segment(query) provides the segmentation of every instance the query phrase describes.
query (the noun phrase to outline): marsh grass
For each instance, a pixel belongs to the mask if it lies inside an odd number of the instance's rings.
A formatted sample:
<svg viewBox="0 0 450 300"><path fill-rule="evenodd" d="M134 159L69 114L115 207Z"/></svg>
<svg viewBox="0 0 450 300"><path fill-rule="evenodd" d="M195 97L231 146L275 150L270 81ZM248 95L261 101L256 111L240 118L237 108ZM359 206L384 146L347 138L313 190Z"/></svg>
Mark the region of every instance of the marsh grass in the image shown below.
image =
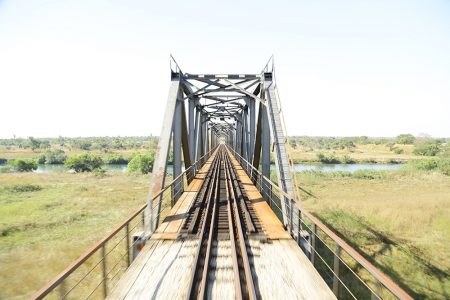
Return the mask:
<svg viewBox="0 0 450 300"><path fill-rule="evenodd" d="M450 293L450 178L435 169L428 171L406 167L396 171L365 171L358 174L309 172L297 173L298 179L304 191L300 191L303 205L314 213L325 223L356 248L368 259L418 299L449 299Z"/></svg>
<svg viewBox="0 0 450 300"><path fill-rule="evenodd" d="M131 175L119 173L105 174L108 176L97 176L89 174L48 173L44 174L26 173L0 174L0 279L0 299L20 299L27 298L46 283L103 236L146 201L148 180L149 176Z"/></svg>

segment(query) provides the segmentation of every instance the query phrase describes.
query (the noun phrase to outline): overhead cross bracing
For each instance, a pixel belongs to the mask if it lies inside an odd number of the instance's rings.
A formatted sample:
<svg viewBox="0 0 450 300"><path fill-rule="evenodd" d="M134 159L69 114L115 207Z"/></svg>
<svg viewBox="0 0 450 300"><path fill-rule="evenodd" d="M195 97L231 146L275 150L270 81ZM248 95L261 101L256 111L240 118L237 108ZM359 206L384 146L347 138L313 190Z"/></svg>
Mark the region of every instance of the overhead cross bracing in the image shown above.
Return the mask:
<svg viewBox="0 0 450 300"><path fill-rule="evenodd" d="M160 140L153 170L153 179L149 195L155 195L164 187L169 151L173 148L173 173L174 179L182 173L182 163L187 168L210 150L222 142L228 145L244 158L252 163L255 168L260 169L264 176L270 177L270 155L272 151L275 161L275 169L280 187L293 199L294 195L293 180L286 147L286 133L276 85L273 62L272 57L262 71L254 74L192 74L183 72L171 55L171 84L165 111L163 127L160 136ZM149 231L153 232L159 219L160 207L156 207L152 212L148 211ZM284 216L288 215L288 199L284 199L283 208ZM178 195L176 189L173 194ZM285 225L289 222L284 220Z"/></svg>

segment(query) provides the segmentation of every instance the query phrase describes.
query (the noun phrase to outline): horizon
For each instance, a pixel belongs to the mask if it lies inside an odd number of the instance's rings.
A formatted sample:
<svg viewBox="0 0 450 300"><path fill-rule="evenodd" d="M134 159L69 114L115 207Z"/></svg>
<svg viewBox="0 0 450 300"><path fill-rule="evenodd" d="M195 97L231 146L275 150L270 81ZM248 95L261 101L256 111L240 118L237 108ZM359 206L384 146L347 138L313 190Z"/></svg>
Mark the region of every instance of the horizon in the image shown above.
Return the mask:
<svg viewBox="0 0 450 300"><path fill-rule="evenodd" d="M7 138L0 137L0 140L26 139L30 138L41 139L48 139L67 138L71 139L82 138L150 138L159 137L159 135L135 135L137 136L129 135L101 135L97 136L19 136ZM362 137L384 139L382 138L391 139L396 138L401 135L406 134L412 134L410 133L402 133L392 136L379 136L357 135L352 136L350 135L346 136L344 135L340 136L336 135L289 135L286 137L297 137L320 138L355 138ZM424 134L412 135L416 138L422 138L445 139L450 139L450 136L433 136L422 133Z"/></svg>

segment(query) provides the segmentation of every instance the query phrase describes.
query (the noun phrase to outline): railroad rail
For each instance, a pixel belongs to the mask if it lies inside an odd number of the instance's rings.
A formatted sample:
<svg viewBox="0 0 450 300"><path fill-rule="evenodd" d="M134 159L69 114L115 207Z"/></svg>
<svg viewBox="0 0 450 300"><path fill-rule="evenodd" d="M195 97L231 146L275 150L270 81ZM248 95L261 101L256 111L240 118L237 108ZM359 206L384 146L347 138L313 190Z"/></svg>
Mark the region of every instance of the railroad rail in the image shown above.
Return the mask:
<svg viewBox="0 0 450 300"><path fill-rule="evenodd" d="M199 241L191 273L188 295L188 299L209 299L216 276L213 275L217 270L217 258L220 246L225 248L220 255L231 257L234 288L234 294L229 296L236 299L257 299L245 238L247 233L255 233L256 229L244 198L243 193L236 176L235 171L231 164L229 155L224 146L220 146L219 152L215 158L203 187L210 193L200 193L192 212L193 218L187 218L188 233L193 233L197 226L199 233ZM198 227L197 222L201 222ZM223 246L225 244L231 247Z"/></svg>

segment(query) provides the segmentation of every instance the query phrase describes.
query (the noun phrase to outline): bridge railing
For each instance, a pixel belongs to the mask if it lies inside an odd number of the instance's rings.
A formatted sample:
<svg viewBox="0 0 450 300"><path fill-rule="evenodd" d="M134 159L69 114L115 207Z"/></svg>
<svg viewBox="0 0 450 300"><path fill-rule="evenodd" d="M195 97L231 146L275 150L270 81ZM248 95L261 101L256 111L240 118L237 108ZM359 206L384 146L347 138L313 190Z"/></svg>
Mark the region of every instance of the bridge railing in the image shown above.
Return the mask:
<svg viewBox="0 0 450 300"><path fill-rule="evenodd" d="M286 228L321 276L336 296L341 299L413 299L408 294L387 276L372 264L324 224L283 191L279 186L266 177L257 169L234 150L229 148L266 201L282 223L284 215L288 221ZM282 201L286 201L288 209L284 212L281 205Z"/></svg>
<svg viewBox="0 0 450 300"><path fill-rule="evenodd" d="M127 269L143 247L147 238L148 226L146 219L148 203L140 207L106 236L89 249L57 276L31 297L31 299L94 299L105 298L116 284L121 276ZM170 182L152 198L151 204L154 209L160 204L161 210L159 214L161 223L164 218L186 187L193 179L215 149L212 149L178 176Z"/></svg>

